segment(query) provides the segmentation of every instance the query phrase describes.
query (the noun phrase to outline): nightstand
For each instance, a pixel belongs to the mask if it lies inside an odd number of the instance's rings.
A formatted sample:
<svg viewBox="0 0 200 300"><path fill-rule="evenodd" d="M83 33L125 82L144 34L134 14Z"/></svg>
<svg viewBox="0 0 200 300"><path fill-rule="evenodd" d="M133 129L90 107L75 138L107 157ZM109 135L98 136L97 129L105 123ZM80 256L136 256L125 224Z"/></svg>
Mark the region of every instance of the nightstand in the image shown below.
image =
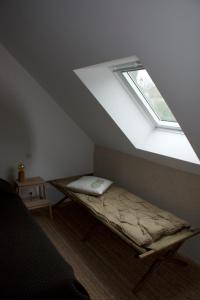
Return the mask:
<svg viewBox="0 0 200 300"><path fill-rule="evenodd" d="M17 180L16 181L16 190L18 194L22 199L26 207L30 210L34 210L42 208L47 207L49 208L49 212L51 219L53 216L52 211L52 207L50 202L46 197L46 190L45 181L40 177L31 177L33 178L28 178L21 182Z"/></svg>

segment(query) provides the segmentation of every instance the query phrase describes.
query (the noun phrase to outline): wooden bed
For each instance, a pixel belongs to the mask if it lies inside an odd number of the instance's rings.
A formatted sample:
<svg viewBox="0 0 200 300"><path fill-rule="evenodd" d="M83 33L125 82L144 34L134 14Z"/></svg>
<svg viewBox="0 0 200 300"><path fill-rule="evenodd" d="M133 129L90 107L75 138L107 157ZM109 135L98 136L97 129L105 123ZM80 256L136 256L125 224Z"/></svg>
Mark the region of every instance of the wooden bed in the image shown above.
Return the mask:
<svg viewBox="0 0 200 300"><path fill-rule="evenodd" d="M80 175L71 177L53 180L48 182L60 191L65 195L54 207L58 206L62 202L67 199L70 199L78 203L86 208L96 218L97 222L96 224L102 223L109 228L119 236L127 243L136 250L136 256L140 259L147 258L152 256L156 257L148 270L134 288L132 292L137 292L142 286L142 285L149 275L159 267L161 263L169 259L181 265L185 265L185 263L174 256L185 241L200 233L200 229L186 228L174 234L169 235L161 238L153 243L153 247L149 248L148 246L140 246L131 239L124 234L102 218L87 206L81 200L78 196L78 194L71 191L66 187L67 184L81 177ZM95 229L95 225L91 228L90 228L83 240L87 240L87 239L91 233Z"/></svg>

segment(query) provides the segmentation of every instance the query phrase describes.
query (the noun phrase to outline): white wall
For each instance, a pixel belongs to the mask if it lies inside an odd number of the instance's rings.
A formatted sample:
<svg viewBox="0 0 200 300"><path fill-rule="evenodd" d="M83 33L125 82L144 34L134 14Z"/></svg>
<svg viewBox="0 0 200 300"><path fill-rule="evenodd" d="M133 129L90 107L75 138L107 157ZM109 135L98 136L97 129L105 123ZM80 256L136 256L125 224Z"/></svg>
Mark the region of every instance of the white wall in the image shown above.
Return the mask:
<svg viewBox="0 0 200 300"><path fill-rule="evenodd" d="M47 179L57 178L91 171L93 167L93 143L88 137L40 86L1 45L0 48L0 177L8 179L16 178L17 164L21 159L25 162L27 176L41 176Z"/></svg>
<svg viewBox="0 0 200 300"><path fill-rule="evenodd" d="M86 86L96 99L100 103L126 136L132 143L136 148L138 144L143 143L145 139L149 136L154 127L152 122L147 118L145 114L141 113L141 108L133 97L131 97L123 87L112 71L112 68L117 65L126 61L126 60L117 60L116 61L104 63L75 70L75 73ZM137 60L136 56L129 59L132 61Z"/></svg>
<svg viewBox="0 0 200 300"><path fill-rule="evenodd" d="M189 221L193 227L199 227L200 213L200 175L196 175L171 168L150 162L147 160L130 155L124 154L120 152L101 147L96 147L95 149L94 170L96 175L109 178L115 182L156 205L173 213ZM195 260L200 263L200 241L199 236L186 242L181 251Z"/></svg>

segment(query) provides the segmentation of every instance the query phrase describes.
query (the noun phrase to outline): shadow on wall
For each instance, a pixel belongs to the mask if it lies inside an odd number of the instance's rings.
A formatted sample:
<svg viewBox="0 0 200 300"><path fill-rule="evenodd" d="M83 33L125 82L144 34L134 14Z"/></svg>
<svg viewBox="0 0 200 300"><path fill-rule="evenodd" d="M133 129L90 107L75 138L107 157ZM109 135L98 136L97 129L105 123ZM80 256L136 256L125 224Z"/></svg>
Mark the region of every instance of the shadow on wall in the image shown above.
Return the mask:
<svg viewBox="0 0 200 300"><path fill-rule="evenodd" d="M12 181L16 178L17 170L17 165L20 160L23 160L25 164L30 168L31 161L32 157L32 136L31 129L27 120L26 115L23 111L19 106L19 102L15 95L11 95L8 90L3 92L1 89L0 94L0 146L0 177L8 180Z"/></svg>

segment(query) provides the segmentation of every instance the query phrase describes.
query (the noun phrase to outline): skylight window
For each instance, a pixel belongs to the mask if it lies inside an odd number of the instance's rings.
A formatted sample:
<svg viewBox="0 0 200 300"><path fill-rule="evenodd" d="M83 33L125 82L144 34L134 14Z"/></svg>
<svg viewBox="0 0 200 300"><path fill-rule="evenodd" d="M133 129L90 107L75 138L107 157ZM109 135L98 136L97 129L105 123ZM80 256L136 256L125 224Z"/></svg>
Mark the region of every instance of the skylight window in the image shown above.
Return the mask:
<svg viewBox="0 0 200 300"><path fill-rule="evenodd" d="M187 169L186 161L200 166L200 162L198 158L184 133L178 124L173 113L169 108L152 80L142 64L136 56L124 58L81 68L74 71L79 78L88 89L109 116L119 130L119 136L116 132L118 138L122 132L122 139L106 139L104 144L126 152L131 154L131 149L128 144L124 146L124 138L133 145L132 154L135 155L136 148L138 152L141 150L141 155L145 154L145 158L150 157L163 161L165 164L169 162L171 167L170 157L176 159L176 166L180 166ZM152 156L152 152L156 155L160 155L160 157ZM191 170L191 166L189 166L188 170ZM168 157L167 161L164 157ZM159 129L164 127L164 130Z"/></svg>
<svg viewBox="0 0 200 300"><path fill-rule="evenodd" d="M128 67L128 68L119 71L120 75L127 85L128 83L129 90L135 94L140 103L146 111L153 119L155 122L157 127L161 127L175 129L181 129L178 123L170 109L163 98L155 84L148 73L144 67L140 67L132 68Z"/></svg>

